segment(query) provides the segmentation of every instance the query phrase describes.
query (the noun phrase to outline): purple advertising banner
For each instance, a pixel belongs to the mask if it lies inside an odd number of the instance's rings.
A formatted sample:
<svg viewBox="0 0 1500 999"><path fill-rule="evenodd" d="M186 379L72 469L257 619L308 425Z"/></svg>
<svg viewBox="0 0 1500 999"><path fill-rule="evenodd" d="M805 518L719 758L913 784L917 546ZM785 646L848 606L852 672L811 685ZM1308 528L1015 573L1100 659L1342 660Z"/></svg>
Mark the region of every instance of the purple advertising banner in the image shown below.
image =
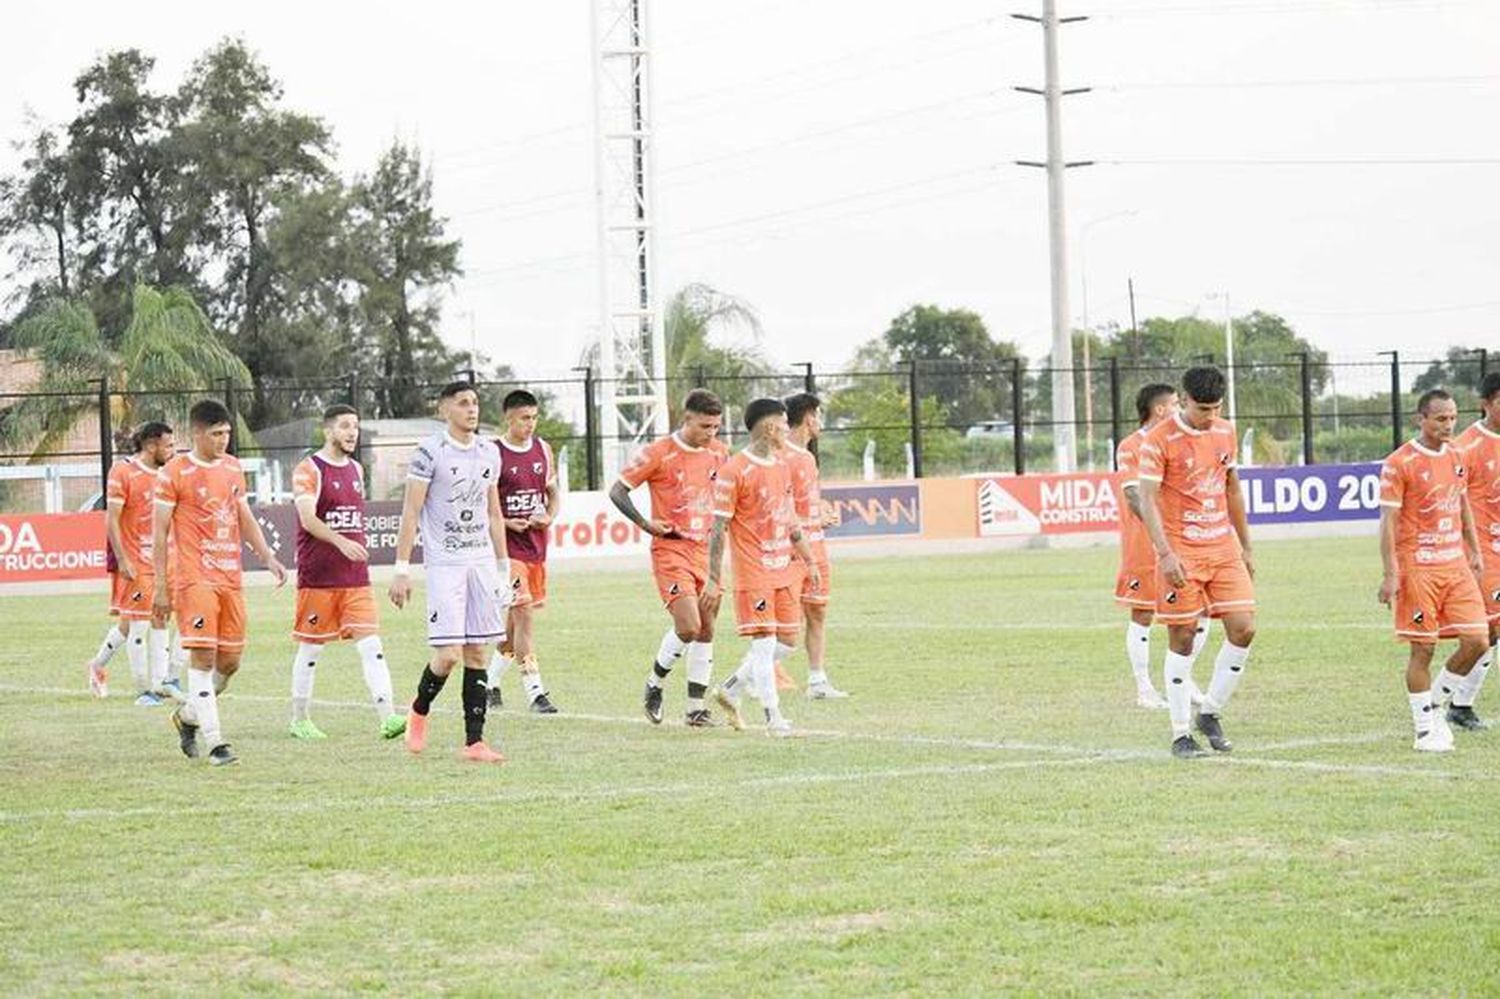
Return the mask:
<svg viewBox="0 0 1500 999"><path fill-rule="evenodd" d="M1369 463L1284 467L1240 468L1239 473L1249 521L1251 525L1377 520L1379 516L1380 463Z"/></svg>
<svg viewBox="0 0 1500 999"><path fill-rule="evenodd" d="M922 516L919 487L915 483L871 484L865 485L841 485L824 487L821 492L824 507L832 509L838 519L825 533L830 540L888 536L919 535L922 529Z"/></svg>

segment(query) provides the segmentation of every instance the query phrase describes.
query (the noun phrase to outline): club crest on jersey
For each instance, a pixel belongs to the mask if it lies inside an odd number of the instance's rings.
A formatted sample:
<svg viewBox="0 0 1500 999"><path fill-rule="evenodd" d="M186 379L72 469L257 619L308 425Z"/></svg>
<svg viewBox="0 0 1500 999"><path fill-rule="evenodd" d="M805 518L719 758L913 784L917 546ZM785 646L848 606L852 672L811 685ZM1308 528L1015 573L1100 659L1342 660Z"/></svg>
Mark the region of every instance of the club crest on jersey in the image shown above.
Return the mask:
<svg viewBox="0 0 1500 999"><path fill-rule="evenodd" d="M472 521L474 515L472 510L466 509L460 512L460 520L466 523Z"/></svg>
<svg viewBox="0 0 1500 999"><path fill-rule="evenodd" d="M488 479L491 477L491 473L492 469L488 468L483 470L482 478Z"/></svg>
<svg viewBox="0 0 1500 999"><path fill-rule="evenodd" d="M130 600L133 602L141 602L143 598L143 593L139 590L132 592Z"/></svg>
<svg viewBox="0 0 1500 999"><path fill-rule="evenodd" d="M1492 595L1491 600L1496 603L1500 603L1500 590L1496 590Z"/></svg>
<svg viewBox="0 0 1500 999"><path fill-rule="evenodd" d="M510 584L512 590L519 591L522 585L522 581L520 577L515 577Z"/></svg>
<svg viewBox="0 0 1500 999"><path fill-rule="evenodd" d="M1220 452L1218 456L1218 461L1221 466L1228 466L1230 459L1230 455L1226 452Z"/></svg>
<svg viewBox="0 0 1500 999"><path fill-rule="evenodd" d="M534 474L541 475L544 471L544 463L540 461L537 461L532 463L532 469Z"/></svg>

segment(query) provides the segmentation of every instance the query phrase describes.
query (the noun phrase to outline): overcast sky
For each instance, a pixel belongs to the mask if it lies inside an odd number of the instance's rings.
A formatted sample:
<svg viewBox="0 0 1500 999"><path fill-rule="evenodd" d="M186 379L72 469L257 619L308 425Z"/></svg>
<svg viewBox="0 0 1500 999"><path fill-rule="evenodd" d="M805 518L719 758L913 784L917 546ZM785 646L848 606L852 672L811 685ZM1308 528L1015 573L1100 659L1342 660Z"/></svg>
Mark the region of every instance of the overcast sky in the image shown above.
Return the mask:
<svg viewBox="0 0 1500 999"><path fill-rule="evenodd" d="M1453 342L1500 348L1500 2L1481 0L1063 0L1062 13L1092 16L1064 31L1061 61L1065 85L1095 87L1066 105L1065 154L1101 163L1069 174L1073 319L1092 323L1127 322L1126 278L1135 277L1140 314L1223 313L1209 293L1227 289L1236 311L1275 310L1336 357L1363 358L1382 348L1431 357ZM1038 0L652 0L662 290L700 280L749 301L763 319L766 352L777 361L837 365L913 302L969 308L1035 358L1049 343L1045 180L1010 160L1044 156L1042 104L1008 88L1041 83L1041 30L1007 15L1040 8ZM437 203L462 243L466 276L453 288L444 318L449 341L466 348L472 321L482 349L534 376L570 368L597 329L589 0L393 3L21 2L0 39L0 135L19 137L27 108L56 123L72 114L70 79L101 51L135 45L158 57L158 84L174 88L192 59L224 34L243 35L284 83L290 105L323 117L335 132L342 172L367 171L393 136L418 142L433 162Z"/></svg>

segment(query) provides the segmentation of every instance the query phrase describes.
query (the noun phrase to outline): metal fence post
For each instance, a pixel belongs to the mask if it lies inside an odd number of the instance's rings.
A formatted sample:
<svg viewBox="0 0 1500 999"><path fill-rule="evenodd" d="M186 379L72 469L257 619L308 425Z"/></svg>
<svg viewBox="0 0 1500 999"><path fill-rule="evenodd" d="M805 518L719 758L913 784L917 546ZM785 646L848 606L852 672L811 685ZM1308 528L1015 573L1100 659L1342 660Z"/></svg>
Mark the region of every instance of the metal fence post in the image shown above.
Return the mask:
<svg viewBox="0 0 1500 999"><path fill-rule="evenodd" d="M913 357L910 362L909 376L910 428L910 437L912 448L912 470L914 478L921 478L923 474L923 457L921 415L921 403L919 379L919 360Z"/></svg>
<svg viewBox="0 0 1500 999"><path fill-rule="evenodd" d="M592 366L581 369L584 373L585 437L586 477L588 491L596 491L600 488L599 477L598 430L595 397L595 384Z"/></svg>
<svg viewBox="0 0 1500 999"><path fill-rule="evenodd" d="M1021 356L1011 357L1011 408L1013 443L1013 465L1014 473L1019 476L1025 474L1023 389L1024 385L1022 366L1023 362Z"/></svg>
<svg viewBox="0 0 1500 999"><path fill-rule="evenodd" d="M229 454L237 456L239 452L238 431L238 415L235 388L231 377L226 376L222 378L225 405L230 415L231 434L228 449Z"/></svg>
<svg viewBox="0 0 1500 999"><path fill-rule="evenodd" d="M804 391L809 394L816 395L816 380L814 372L814 367L812 362L804 362L800 365L804 368Z"/></svg>
<svg viewBox="0 0 1500 999"><path fill-rule="evenodd" d="M1403 442L1402 408L1401 393L1399 351L1379 351L1381 357L1388 354L1391 358L1391 387L1392 451L1399 449Z"/></svg>
<svg viewBox="0 0 1500 999"><path fill-rule="evenodd" d="M1111 468L1118 471L1118 448L1121 436L1120 415L1120 392L1121 388L1118 356L1110 356L1109 361L1110 423L1112 448L1111 455Z"/></svg>
<svg viewBox="0 0 1500 999"><path fill-rule="evenodd" d="M1311 364L1309 352L1301 351L1288 355L1298 357L1300 362L1301 422L1303 442L1303 465L1315 464Z"/></svg>
<svg viewBox="0 0 1500 999"><path fill-rule="evenodd" d="M113 461L113 434L110 402L109 379L105 376L99 379L98 414L100 448L101 496L107 491L109 474Z"/></svg>

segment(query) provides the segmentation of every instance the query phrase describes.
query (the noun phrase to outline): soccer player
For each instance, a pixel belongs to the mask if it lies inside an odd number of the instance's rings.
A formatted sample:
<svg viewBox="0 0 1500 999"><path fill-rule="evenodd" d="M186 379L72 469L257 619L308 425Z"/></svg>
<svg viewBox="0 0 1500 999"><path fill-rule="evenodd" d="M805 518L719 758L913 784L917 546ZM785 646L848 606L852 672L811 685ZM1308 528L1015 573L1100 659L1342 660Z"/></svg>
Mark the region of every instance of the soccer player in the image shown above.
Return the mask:
<svg viewBox="0 0 1500 999"><path fill-rule="evenodd" d="M498 490L500 458L496 444L479 436L480 412L478 391L470 382L453 382L439 392L439 412L447 427L419 444L410 464L397 545L395 573L388 596L399 610L411 597L410 561L420 520L426 578L428 641L433 657L422 673L407 722L406 747L414 754L425 750L429 710L455 667L462 665L462 697L466 745L462 757L473 762L503 764L507 758L483 742L487 706L486 663L490 646L504 637L504 610L510 594L506 533Z"/></svg>
<svg viewBox="0 0 1500 999"><path fill-rule="evenodd" d="M181 692L169 675L167 615L152 607L154 595L153 558L154 490L158 471L174 454L174 436L170 425L153 420L142 425L132 438L136 451L130 459L116 463L109 473L106 489L107 505L106 536L115 559L112 610L124 623L127 637L126 652L137 693L136 705L145 706L161 705L162 697Z"/></svg>
<svg viewBox="0 0 1500 999"><path fill-rule="evenodd" d="M287 573L266 541L248 503L246 481L238 459L227 453L232 431L231 414L221 402L202 399L189 410L192 451L171 458L159 471L156 485L153 542L154 578L154 612L163 615L174 609L183 647L190 653L187 701L171 713L182 751L191 759L199 756L199 737L208 748L208 762L219 767L239 761L221 734L217 698L238 670L245 645L246 616L242 588L241 544L244 537L277 581L277 587L284 585ZM169 593L169 557L175 552L172 575L174 591Z"/></svg>
<svg viewBox="0 0 1500 999"><path fill-rule="evenodd" d="M1449 722L1465 729L1478 730L1489 727L1475 713L1474 704L1500 647L1500 574L1500 371L1485 375L1480 387L1483 416L1460 435L1454 445L1463 455L1471 513L1474 519L1484 567L1480 583L1488 617L1490 645L1463 681L1459 683L1446 671L1438 677L1440 695L1451 698L1446 717Z"/></svg>
<svg viewBox="0 0 1500 999"><path fill-rule="evenodd" d="M718 397L705 389L695 389L686 396L682 423L677 431L646 446L632 459L610 491L611 500L621 513L652 537L651 562L658 593L672 621L662 639L646 681L642 707L651 723L660 724L663 712L663 683L679 657L687 656L686 723L692 727L710 727L715 723L704 702L712 674L714 629L721 598L717 591L708 593L708 539L713 522L713 493L715 480L728 457L728 449L718 438L724 408ZM630 492L644 483L650 488L652 518L643 516L630 498Z"/></svg>
<svg viewBox="0 0 1500 999"><path fill-rule="evenodd" d="M497 440L501 460L500 495L509 544L511 601L507 616L507 643L496 650L490 661L487 678L489 706L501 705L500 679L512 663L518 663L520 678L532 712L539 714L557 714L542 681L534 646L534 615L544 607L547 593L546 560L549 528L557 512L560 499L552 448L535 434L540 404L533 393L516 389L506 395L502 403L507 431Z"/></svg>
<svg viewBox="0 0 1500 999"><path fill-rule="evenodd" d="M821 570L802 531L796 511L790 467L780 457L789 433L786 405L776 399L756 399L747 406L744 418L751 442L720 469L714 492L714 523L709 542L708 582L704 593L718 597L727 534L733 553L736 616L739 633L751 640L750 650L738 669L722 683L715 697L735 730L744 728L739 708L739 688L753 685L765 711L768 735L792 735L792 723L781 714L773 667L777 642L795 643L801 621L800 587L804 579L815 592L821 587ZM805 567L805 572L793 563L793 552Z"/></svg>
<svg viewBox="0 0 1500 999"><path fill-rule="evenodd" d="M1459 645L1446 662L1442 682L1453 688L1462 686L1488 645L1489 627L1478 579L1485 571L1468 498L1466 456L1451 445L1458 414L1456 401L1443 389L1425 391L1418 402L1419 434L1388 456L1381 469L1380 545L1384 574L1377 596L1382 604L1394 607L1396 640L1410 643L1406 683L1416 736L1414 749L1425 752L1448 752L1454 748L1453 735L1442 714L1441 691L1433 691L1430 667L1438 640L1457 637Z"/></svg>
<svg viewBox="0 0 1500 999"><path fill-rule="evenodd" d="M352 640L361 662L364 679L379 720L381 736L390 740L404 733L407 719L394 710L392 682L380 637L376 604L370 584L364 524L365 489L362 465L354 458L360 439L360 419L354 407L338 403L323 412L323 447L299 463L293 473L293 494L297 517L297 598L292 637L298 643L292 667L290 735L299 739L318 740L327 736L310 718L316 663L327 641Z"/></svg>
<svg viewBox="0 0 1500 999"><path fill-rule="evenodd" d="M1115 601L1131 612L1126 631L1126 654L1136 682L1138 707L1163 710L1169 706L1150 680L1150 635L1157 599L1156 557L1142 518L1138 472L1140 448L1152 428L1179 411L1177 389L1162 382L1142 386L1135 397L1140 428L1119 442L1116 452L1116 468L1123 477L1121 487L1125 502L1120 518L1120 565L1115 588ZM1195 662L1208 637L1208 620L1200 619L1196 626L1192 658ZM1193 703L1201 703L1202 695L1191 678L1191 665L1187 684Z"/></svg>
<svg viewBox="0 0 1500 999"><path fill-rule="evenodd" d="M818 461L811 449L821 434L821 403L816 395L803 392L784 399L789 429L786 445L781 456L788 466L792 481L795 510L819 571L819 584L814 587L810 578L803 580L800 589L809 670L807 696L812 699L838 699L850 696L832 684L825 669L826 643L826 617L831 585L831 566L824 531L836 521L824 508L821 496ZM777 668L790 655L793 645L777 643Z"/></svg>
<svg viewBox="0 0 1500 999"><path fill-rule="evenodd" d="M1198 710L1197 727L1215 751L1228 752L1233 747L1223 733L1221 717L1243 675L1255 633L1255 601L1250 533L1236 469L1236 435L1234 425L1220 417L1226 383L1221 370L1206 366L1187 369L1183 378L1184 405L1149 431L1139 447L1138 477L1141 513L1158 561L1159 576L1156 615L1168 628L1169 648L1164 668L1175 758L1194 758L1207 754L1191 735L1193 707L1189 685L1197 620L1204 615L1222 620L1225 635L1208 689Z"/></svg>

